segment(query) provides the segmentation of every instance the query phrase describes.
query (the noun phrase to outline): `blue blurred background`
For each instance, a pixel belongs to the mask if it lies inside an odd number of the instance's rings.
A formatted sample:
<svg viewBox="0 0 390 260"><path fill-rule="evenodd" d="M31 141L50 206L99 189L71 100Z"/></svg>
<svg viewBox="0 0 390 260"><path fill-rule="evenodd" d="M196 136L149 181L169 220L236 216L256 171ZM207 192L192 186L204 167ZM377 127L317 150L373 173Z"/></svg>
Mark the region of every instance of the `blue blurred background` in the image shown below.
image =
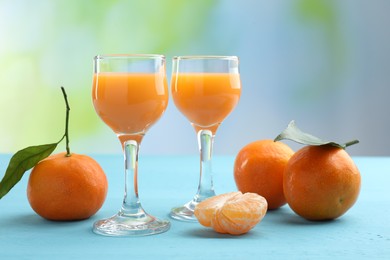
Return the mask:
<svg viewBox="0 0 390 260"><path fill-rule="evenodd" d="M243 92L239 105L220 127L215 140L215 153L234 155L246 144L255 140L275 138L293 118L301 129L323 138L343 142L358 138L361 143L347 149L351 155L390 155L390 141L386 134L390 132L390 121L388 116L390 91L390 35L389 24L390 0L241 0L203 0L193 1L171 0L117 0L113 1L93 0L76 1L60 0L0 0L0 153L13 153L25 146L55 142L61 138L64 129L65 107L59 86L66 87L71 107L70 130L72 151L79 153L121 153L120 145L113 133L96 115L91 102L92 60L95 55L113 53L157 53L167 55L168 78L171 72L171 58L176 55L210 54L239 56ZM167 111L157 124L149 131L142 144L142 154L197 154L197 146L195 133L189 123L176 109L171 101ZM301 147L287 141L295 150ZM58 150L64 150L64 143Z"/></svg>

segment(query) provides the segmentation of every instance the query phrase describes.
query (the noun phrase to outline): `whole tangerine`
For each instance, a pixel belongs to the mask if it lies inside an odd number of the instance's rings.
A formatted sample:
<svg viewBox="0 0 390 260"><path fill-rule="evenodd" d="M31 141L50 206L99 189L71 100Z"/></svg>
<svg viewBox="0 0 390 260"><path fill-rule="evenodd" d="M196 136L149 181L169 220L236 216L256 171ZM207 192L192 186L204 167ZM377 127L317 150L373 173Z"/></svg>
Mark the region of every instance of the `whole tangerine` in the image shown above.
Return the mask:
<svg viewBox="0 0 390 260"><path fill-rule="evenodd" d="M39 215L46 219L62 221L69 220L80 220L88 218L93 215L100 209L104 202L106 197L108 186L106 175L101 167L95 160L88 156L72 153L70 156L65 153L60 153L52 155L41 161L32 169L28 182L27 192L28 200L33 210Z"/></svg>
<svg viewBox="0 0 390 260"><path fill-rule="evenodd" d="M284 174L284 183L283 181L284 192L287 202L293 211L302 217L311 220L328 220L337 218L344 214L353 206L357 199L360 191L361 181L360 173L352 159L344 149L329 145L313 146L309 145L304 147L299 150L292 156L287 165Z"/></svg>
<svg viewBox="0 0 390 260"><path fill-rule="evenodd" d="M288 161L295 152L287 145L281 142L275 142L272 140L260 140L251 143L242 148L237 155L234 164L234 178L238 190L244 193L249 192L256 193L264 197L268 203L268 209L276 209L287 203L283 192L283 173Z"/></svg>

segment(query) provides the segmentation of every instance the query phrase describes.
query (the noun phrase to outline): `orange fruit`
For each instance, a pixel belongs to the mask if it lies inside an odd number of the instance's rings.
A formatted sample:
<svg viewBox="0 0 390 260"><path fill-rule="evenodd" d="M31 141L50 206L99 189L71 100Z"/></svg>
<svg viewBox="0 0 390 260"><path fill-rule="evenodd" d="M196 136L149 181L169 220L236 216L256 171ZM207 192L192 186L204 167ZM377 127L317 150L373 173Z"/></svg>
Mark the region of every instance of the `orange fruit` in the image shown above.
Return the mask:
<svg viewBox="0 0 390 260"><path fill-rule="evenodd" d="M253 193L230 192L209 198L199 203L195 208L194 213L200 224L207 227L212 227L217 233L226 233L234 235L238 235L246 233L259 223L265 215L267 210L267 201L260 195Z"/></svg>
<svg viewBox="0 0 390 260"><path fill-rule="evenodd" d="M351 208L356 201L360 191L361 181L360 173L357 167L351 158L345 150L337 147L326 145L321 146L306 146L297 151L292 157L288 163L284 175L284 193L287 201L292 210L304 218L311 220L327 220L336 218L344 214L347 210Z"/></svg>
<svg viewBox="0 0 390 260"><path fill-rule="evenodd" d="M283 191L283 173L289 159L290 159L294 152L289 146L281 142L275 142L272 140L259 140L251 143L242 148L237 155L234 164L234 178L238 190L244 193L249 192L256 193L264 197L268 203L268 209L276 209L287 203L286 202Z"/></svg>
<svg viewBox="0 0 390 260"><path fill-rule="evenodd" d="M65 153L61 153L50 156L41 161L35 166L31 172L28 182L27 192L28 200L32 208L36 213L44 218L51 220L79 220L88 218L97 212L101 207L106 197L108 186L106 175L98 163L93 159L85 155L73 154L67 157Z"/></svg>

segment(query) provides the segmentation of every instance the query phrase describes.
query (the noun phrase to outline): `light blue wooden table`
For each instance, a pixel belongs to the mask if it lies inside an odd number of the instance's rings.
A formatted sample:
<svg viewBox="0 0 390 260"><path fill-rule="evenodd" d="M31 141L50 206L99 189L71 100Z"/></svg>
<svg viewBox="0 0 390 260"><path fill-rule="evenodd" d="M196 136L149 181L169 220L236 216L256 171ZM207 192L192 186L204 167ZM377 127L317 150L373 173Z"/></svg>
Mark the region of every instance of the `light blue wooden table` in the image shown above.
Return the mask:
<svg viewBox="0 0 390 260"><path fill-rule="evenodd" d="M44 220L34 213L27 202L26 189L28 175L24 176L21 182L5 197L0 202L0 259L177 259L390 259L390 157L358 157L354 158L362 174L362 189L358 200L354 207L338 220L327 222L309 222L300 218L291 211L287 205L278 210L268 212L263 221L247 234L240 236L220 235L195 223L185 223L171 220L172 227L168 232L153 236L116 238L99 236L91 232L92 225L95 220L115 214L120 206L123 194L122 155L90 155L100 163L108 176L109 184L109 192L105 204L97 214L89 219L77 222L53 222ZM146 211L154 215L167 218L170 208L184 203L194 195L197 187L199 162L197 156L144 156L140 155L139 188L141 201ZM233 178L233 167L234 157L221 157L215 156L214 165L216 192L221 193L236 190ZM2 177L11 155L0 155L0 172Z"/></svg>

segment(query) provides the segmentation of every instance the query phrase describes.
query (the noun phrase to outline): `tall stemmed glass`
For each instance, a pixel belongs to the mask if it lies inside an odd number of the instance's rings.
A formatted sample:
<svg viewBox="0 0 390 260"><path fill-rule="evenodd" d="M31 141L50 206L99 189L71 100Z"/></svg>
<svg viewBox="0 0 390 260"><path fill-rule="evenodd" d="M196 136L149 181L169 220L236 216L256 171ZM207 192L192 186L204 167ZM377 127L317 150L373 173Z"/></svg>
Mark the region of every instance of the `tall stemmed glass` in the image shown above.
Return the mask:
<svg viewBox="0 0 390 260"><path fill-rule="evenodd" d="M237 56L178 56L173 58L173 67L171 83L171 90L174 102L179 111L188 119L196 131L199 145L201 166L199 183L197 192L192 200L181 206L171 210L170 216L175 219L187 221L196 221L193 212L196 205L200 202L207 198L215 195L213 184L211 164L212 158L213 142L216 131L222 122L235 107L239 100L241 92L241 85L239 73L239 61Z"/></svg>
<svg viewBox="0 0 390 260"><path fill-rule="evenodd" d="M112 217L94 222L93 231L98 234L110 236L147 235L160 233L169 230L170 222L166 220L161 220L146 213L142 207L139 198L137 181L138 177L138 153L141 142L147 130L163 115L168 103L168 92L165 65L165 57L161 55L99 55L94 58L94 71L92 93L93 105L98 115L117 135L122 145L124 154L125 174L125 191L122 206L118 213Z"/></svg>

